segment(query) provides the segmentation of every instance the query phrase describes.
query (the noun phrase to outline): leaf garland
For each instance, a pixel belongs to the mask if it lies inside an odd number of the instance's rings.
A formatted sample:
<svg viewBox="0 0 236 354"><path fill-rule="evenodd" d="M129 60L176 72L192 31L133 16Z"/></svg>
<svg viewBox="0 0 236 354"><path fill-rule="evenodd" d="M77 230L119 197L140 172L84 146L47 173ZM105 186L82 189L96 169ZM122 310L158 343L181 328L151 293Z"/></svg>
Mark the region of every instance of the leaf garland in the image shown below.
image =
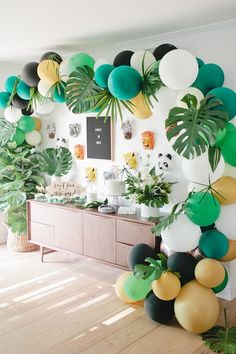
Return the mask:
<svg viewBox="0 0 236 354"><path fill-rule="evenodd" d="M170 110L168 118L166 121L165 125L167 129L173 127L167 131L167 138L170 142L175 137L172 147L178 154L183 156L188 159L191 159L197 156L199 156L207 150L209 146L214 146L216 140L216 136L219 130L223 130L227 124L228 118L228 112L219 109L222 107L222 102L217 99L212 95L208 95L201 101L199 110L197 107L197 100L195 96L188 94L181 100L187 104L188 108L175 107Z"/></svg>

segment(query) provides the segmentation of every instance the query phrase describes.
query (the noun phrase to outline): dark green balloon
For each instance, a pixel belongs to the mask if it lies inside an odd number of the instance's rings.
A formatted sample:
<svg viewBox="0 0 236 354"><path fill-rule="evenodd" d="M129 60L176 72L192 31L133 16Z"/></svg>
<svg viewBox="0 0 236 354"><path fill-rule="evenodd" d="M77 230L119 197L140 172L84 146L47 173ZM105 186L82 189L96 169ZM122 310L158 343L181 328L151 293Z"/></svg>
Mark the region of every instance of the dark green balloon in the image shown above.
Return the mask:
<svg viewBox="0 0 236 354"><path fill-rule="evenodd" d="M33 130L34 130L35 126L35 120L30 116L22 116L19 121L18 124L19 129L20 129L24 132L29 132Z"/></svg>
<svg viewBox="0 0 236 354"><path fill-rule="evenodd" d="M147 257L151 257L155 259L157 259L158 258L156 253L154 251L149 245L143 243L133 246L132 248L129 252L128 257L128 264L132 271L134 272L134 268L136 264L144 264L149 265L149 263L146 263L145 260Z"/></svg>
<svg viewBox="0 0 236 354"><path fill-rule="evenodd" d="M222 110L227 111L229 116L229 120L233 119L235 117L236 113L236 94L232 89L225 87L218 87L208 92L209 95L213 95L223 103L223 106L218 107L218 109Z"/></svg>
<svg viewBox="0 0 236 354"><path fill-rule="evenodd" d="M216 287L215 287L211 289L215 292L213 293L218 293L222 291L223 289L224 291L224 289L228 283L228 273L226 269L225 270L225 276L223 282Z"/></svg>
<svg viewBox="0 0 236 354"><path fill-rule="evenodd" d="M21 130L18 128L16 128L16 131L11 140L13 142L15 142L17 146L18 146L22 145L25 139L25 133Z"/></svg>
<svg viewBox="0 0 236 354"><path fill-rule="evenodd" d="M0 92L0 109L4 109L8 106L8 102L10 97L10 94L7 92Z"/></svg>
<svg viewBox="0 0 236 354"><path fill-rule="evenodd" d="M107 64L103 64L97 68L95 72L95 76L94 78L96 82L99 86L103 88L107 88L108 84L108 78L110 74L115 68L113 65Z"/></svg>
<svg viewBox="0 0 236 354"><path fill-rule="evenodd" d="M220 146L222 155L223 155L225 161L231 165L234 166L236 166L236 128L233 124L229 123L228 123L226 127L226 133L225 138L219 141L218 144Z"/></svg>
<svg viewBox="0 0 236 354"><path fill-rule="evenodd" d="M58 88L58 86L57 86L54 93L54 98L53 98L55 102L60 103L64 103L65 101L65 90L66 84L65 82L61 82Z"/></svg>
<svg viewBox="0 0 236 354"><path fill-rule="evenodd" d="M224 81L224 73L221 67L216 64L211 63L209 64L205 64L200 67L199 72L197 78L194 83L193 86L199 89L205 95L211 90L217 87L221 87L223 85Z"/></svg>
<svg viewBox="0 0 236 354"><path fill-rule="evenodd" d="M167 301L162 300L155 296L156 295L152 292L154 291L150 291L146 297L144 303L144 309L148 317L154 321L159 323L164 324L168 323L174 316L174 304L175 300Z"/></svg>
<svg viewBox="0 0 236 354"><path fill-rule="evenodd" d="M199 68L203 66L205 64L203 60L201 58L197 57L196 59L198 63Z"/></svg>
<svg viewBox="0 0 236 354"><path fill-rule="evenodd" d="M229 245L229 244L228 240L224 234L220 232L216 229L208 231L207 231L202 234L200 238L199 244L199 248L202 254L207 258L220 259L225 256L228 251Z"/></svg>
<svg viewBox="0 0 236 354"><path fill-rule="evenodd" d="M194 273L197 262L197 260L191 254L183 252L178 252L174 253L168 258L167 263L168 268L170 268L173 272L177 272L180 273L180 280L182 285L186 284L186 283L195 278L195 274Z"/></svg>
<svg viewBox="0 0 236 354"><path fill-rule="evenodd" d="M197 192L197 193L192 194L188 199L186 206L185 212L188 218L195 224L201 226L207 226L212 224L216 221L219 216L220 212L220 205L217 199L213 197L210 193L201 192Z"/></svg>

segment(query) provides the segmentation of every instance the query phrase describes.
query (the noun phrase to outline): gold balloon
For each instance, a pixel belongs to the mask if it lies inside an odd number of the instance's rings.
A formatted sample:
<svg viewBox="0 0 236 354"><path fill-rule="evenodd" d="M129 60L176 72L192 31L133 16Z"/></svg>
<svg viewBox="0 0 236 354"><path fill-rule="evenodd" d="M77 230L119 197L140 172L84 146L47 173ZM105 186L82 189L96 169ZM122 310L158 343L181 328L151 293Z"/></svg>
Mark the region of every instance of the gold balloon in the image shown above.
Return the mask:
<svg viewBox="0 0 236 354"><path fill-rule="evenodd" d="M236 259L236 241L230 240L228 240L229 246L228 252L227 252L225 256L220 259L220 261L226 262L231 261L235 259Z"/></svg>
<svg viewBox="0 0 236 354"><path fill-rule="evenodd" d="M118 297L123 301L127 303L132 303L136 302L136 300L130 299L126 294L124 291L124 290L123 286L126 280L129 276L133 274L132 272L128 271L123 273L117 278L115 285L115 290Z"/></svg>
<svg viewBox="0 0 236 354"><path fill-rule="evenodd" d="M152 283L152 288L155 295L162 300L169 301L169 300L173 300L179 293L181 288L181 284L179 278L174 274L170 272L164 272L158 280L154 280Z"/></svg>
<svg viewBox="0 0 236 354"><path fill-rule="evenodd" d="M218 199L219 203L223 205L226 205L236 203L236 179L232 177L228 176L223 176L217 180L212 186L214 190L212 191L216 199Z"/></svg>
<svg viewBox="0 0 236 354"><path fill-rule="evenodd" d="M202 285L209 288L213 288L216 287L222 283L225 277L225 270L222 264L218 261L214 259L205 258L198 262L195 268L195 276L198 282Z"/></svg>
<svg viewBox="0 0 236 354"><path fill-rule="evenodd" d="M219 315L219 303L217 298L212 290L201 285L195 280L193 280L184 285L181 289L179 294L176 298L174 308L176 317L181 326L190 332L199 334L207 331L213 327L216 323Z"/></svg>
<svg viewBox="0 0 236 354"><path fill-rule="evenodd" d="M36 117L33 117L35 124L35 126L34 130L39 131L40 131L42 127L42 123L40 119Z"/></svg>
<svg viewBox="0 0 236 354"><path fill-rule="evenodd" d="M39 63L37 70L38 75L42 81L43 81L52 85L57 82L59 81L59 64L56 62L52 60L43 60L43 61Z"/></svg>
<svg viewBox="0 0 236 354"><path fill-rule="evenodd" d="M131 108L135 117L143 119L146 119L152 116L152 113L149 106L146 102L144 98L142 93L140 92L137 96L130 100L130 101L134 106Z"/></svg>

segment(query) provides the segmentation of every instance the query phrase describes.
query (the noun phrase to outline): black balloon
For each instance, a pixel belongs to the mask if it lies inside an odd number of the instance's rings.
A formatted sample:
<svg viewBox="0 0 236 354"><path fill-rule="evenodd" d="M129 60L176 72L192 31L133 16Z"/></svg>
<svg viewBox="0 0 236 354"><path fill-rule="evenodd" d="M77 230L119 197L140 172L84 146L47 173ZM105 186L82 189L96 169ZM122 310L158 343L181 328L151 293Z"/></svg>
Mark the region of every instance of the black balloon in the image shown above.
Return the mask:
<svg viewBox="0 0 236 354"><path fill-rule="evenodd" d="M37 73L38 63L36 62L30 62L26 64L25 64L22 69L22 79L27 85L31 87L35 87L37 86L40 79Z"/></svg>
<svg viewBox="0 0 236 354"><path fill-rule="evenodd" d="M153 54L155 57L157 61L163 58L165 54L166 54L171 51L178 48L174 46L174 45L166 43L167 44L163 44L155 48L154 52L153 53Z"/></svg>
<svg viewBox="0 0 236 354"><path fill-rule="evenodd" d="M155 253L161 253L160 248L162 241L162 240L160 236L155 236L155 245L154 249Z"/></svg>
<svg viewBox="0 0 236 354"><path fill-rule="evenodd" d="M175 300L167 301L162 300L155 296L155 294L151 290L146 297L144 301L144 309L149 318L156 322L163 324L165 324L169 322L174 316L174 304Z"/></svg>
<svg viewBox="0 0 236 354"><path fill-rule="evenodd" d="M123 65L127 65L130 66L130 60L134 52L129 50L125 50L127 51L123 51L116 55L116 56L113 61L113 65L116 67Z"/></svg>
<svg viewBox="0 0 236 354"><path fill-rule="evenodd" d="M12 105L16 108L21 109L25 109L28 105L29 101L27 100L25 100L20 97L16 94L15 95L12 100Z"/></svg>
<svg viewBox="0 0 236 354"><path fill-rule="evenodd" d="M196 267L197 261L191 254L182 252L176 252L169 257L167 261L167 267L171 269L174 272L179 272L180 274L180 280L182 285L183 285L191 280L195 278L194 272Z"/></svg>
<svg viewBox="0 0 236 354"><path fill-rule="evenodd" d="M40 62L44 60L48 60L46 59L52 60L58 63L59 65L63 60L62 58L58 53L54 52L48 52L44 53L40 59Z"/></svg>
<svg viewBox="0 0 236 354"><path fill-rule="evenodd" d="M24 115L29 115L29 116L33 114L34 110L31 108L28 109L26 108L21 110L23 116Z"/></svg>
<svg viewBox="0 0 236 354"><path fill-rule="evenodd" d="M147 257L151 257L155 259L159 258L158 257L154 251L149 245L142 243L134 246L130 251L128 255L128 264L132 271L134 271L134 268L136 264L144 264L148 265L150 263L145 262L145 260Z"/></svg>
<svg viewBox="0 0 236 354"><path fill-rule="evenodd" d="M213 222L213 224L206 226L202 226L200 227L202 232L203 233L207 231L208 231L212 230L216 228L215 224Z"/></svg>

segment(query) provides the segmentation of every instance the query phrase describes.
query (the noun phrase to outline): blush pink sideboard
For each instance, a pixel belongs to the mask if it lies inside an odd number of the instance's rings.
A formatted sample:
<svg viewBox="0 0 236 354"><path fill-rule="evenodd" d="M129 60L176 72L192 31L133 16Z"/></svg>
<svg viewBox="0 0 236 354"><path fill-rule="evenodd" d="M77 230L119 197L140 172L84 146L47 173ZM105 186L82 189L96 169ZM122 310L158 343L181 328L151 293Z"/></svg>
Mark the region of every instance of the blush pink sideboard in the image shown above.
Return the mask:
<svg viewBox="0 0 236 354"><path fill-rule="evenodd" d="M32 200L28 202L28 240L33 243L39 245L41 249L43 262L43 255L50 252L52 250L72 252L91 257L122 267L128 267L127 258L129 250L135 245L139 243L145 243L154 248L155 244L155 238L150 231L154 223L136 216L132 216L113 214L102 214L96 211L88 209L80 209L70 205L62 205L46 203Z"/></svg>

